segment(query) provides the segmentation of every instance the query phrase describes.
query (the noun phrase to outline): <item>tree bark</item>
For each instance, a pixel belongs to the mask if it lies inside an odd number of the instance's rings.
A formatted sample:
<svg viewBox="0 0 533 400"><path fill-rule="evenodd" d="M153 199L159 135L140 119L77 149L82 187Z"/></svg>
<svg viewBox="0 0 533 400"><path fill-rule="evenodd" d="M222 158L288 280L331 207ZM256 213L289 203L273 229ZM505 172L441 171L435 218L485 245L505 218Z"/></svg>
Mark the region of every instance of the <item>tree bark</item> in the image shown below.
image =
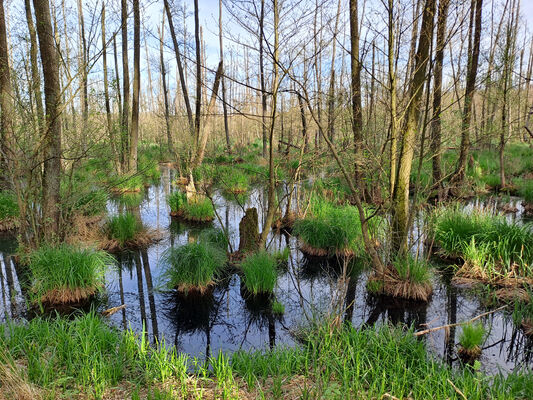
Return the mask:
<svg viewBox="0 0 533 400"><path fill-rule="evenodd" d="M363 159L362 152L363 154L362 116L361 93L361 66L359 56L359 34L358 11L358 0L350 0L350 36L351 50L350 54L351 64L351 96L352 118L352 129L354 144L355 165L354 166L356 184L360 187L362 174L361 169Z"/></svg>
<svg viewBox="0 0 533 400"><path fill-rule="evenodd" d="M460 153L452 183L459 184L463 182L465 177L468 156L470 148L470 138L471 122L473 99L475 88L478 67L478 63L480 48L480 43L482 16L482 12L483 0L471 0L471 13L470 36L474 34L469 43L468 62L463 112L462 117ZM472 31L472 20L475 14L475 27Z"/></svg>
<svg viewBox="0 0 533 400"><path fill-rule="evenodd" d="M44 237L46 241L51 242L57 240L59 235L60 203L61 146L61 130L60 107L61 98L60 89L58 56L56 50L51 21L50 9L48 0L33 0L35 12L37 29L44 80L45 105L46 109L46 127L43 140L44 154L43 188L42 201L42 212Z"/></svg>
<svg viewBox="0 0 533 400"><path fill-rule="evenodd" d="M139 120L139 108L140 86L140 19L139 0L133 0L134 32L134 71L133 86L132 109L132 114L130 140L129 169L130 172L136 173L138 168L137 152L138 142Z"/></svg>
<svg viewBox="0 0 533 400"><path fill-rule="evenodd" d="M421 31L415 61L414 73L410 83L409 94L409 103L406 112L406 120L401 132L402 144L399 161L398 174L393 195L392 218L393 249L397 252L406 254L407 248L409 211L409 191L410 177L420 113L420 107L423 91L423 87L426 80L426 71L428 63L429 51L433 36L433 24L436 0L426 0L423 11Z"/></svg>
<svg viewBox="0 0 533 400"><path fill-rule="evenodd" d="M433 186L438 188L438 197L441 198L442 194L441 145L441 123L442 101L442 83L443 63L446 35L447 17L450 0L440 0L438 10L436 49L434 75L433 116L431 122L431 141L432 165Z"/></svg>

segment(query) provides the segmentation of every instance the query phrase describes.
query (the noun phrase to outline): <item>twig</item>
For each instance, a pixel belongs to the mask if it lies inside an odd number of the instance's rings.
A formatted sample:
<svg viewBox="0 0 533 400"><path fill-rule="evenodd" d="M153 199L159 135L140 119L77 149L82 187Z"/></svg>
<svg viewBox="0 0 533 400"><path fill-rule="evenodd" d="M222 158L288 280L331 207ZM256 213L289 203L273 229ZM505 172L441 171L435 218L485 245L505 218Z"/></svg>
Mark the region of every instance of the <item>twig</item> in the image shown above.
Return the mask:
<svg viewBox="0 0 533 400"><path fill-rule="evenodd" d="M110 316L123 309L126 308L126 304L122 304L122 305L110 308L106 310L102 311L102 315L105 316Z"/></svg>
<svg viewBox="0 0 533 400"><path fill-rule="evenodd" d="M462 325L473 322L481 318L499 311L507 307L507 305L504 305L494 310L486 312L475 317L467 321L445 325L424 330L420 331L414 333L415 336L419 336L442 329L454 327Z"/></svg>
<svg viewBox="0 0 533 400"><path fill-rule="evenodd" d="M447 379L447 381L451 384L454 389L463 399L468 400L466 396L458 389L450 379Z"/></svg>

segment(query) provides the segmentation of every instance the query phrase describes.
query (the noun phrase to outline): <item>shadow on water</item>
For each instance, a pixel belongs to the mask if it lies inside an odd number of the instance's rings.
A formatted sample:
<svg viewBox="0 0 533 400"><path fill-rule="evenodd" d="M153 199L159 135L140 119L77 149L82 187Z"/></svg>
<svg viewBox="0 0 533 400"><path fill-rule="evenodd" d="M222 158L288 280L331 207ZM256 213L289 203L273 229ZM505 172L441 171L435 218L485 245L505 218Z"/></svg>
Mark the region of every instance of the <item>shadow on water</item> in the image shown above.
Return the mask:
<svg viewBox="0 0 533 400"><path fill-rule="evenodd" d="M290 235L274 233L268 238L269 247L276 250L291 249L287 266L281 269L273 297L252 297L243 289L238 272L229 270L205 296L188 296L172 291L163 291L160 260L163 253L169 248L196 240L204 227L221 226L217 220L205 226L188 224L170 218L166 197L171 192L172 170L162 169L161 184L147 188L139 205L122 205L110 201L108 208L111 213L129 208L139 217L147 228L163 230L164 238L146 250L120 253L116 256L116 264L109 269L106 278L107 293L99 300L101 310L126 304L125 308L109 317L110 323L122 329L130 328L141 334L144 330L151 340L164 340L170 344L176 344L179 350L200 358L223 351L231 353L240 349L267 349L279 345L297 345L289 330L305 323L307 319L327 311L336 295L345 265L335 258L327 260L305 257L299 252L297 240ZM364 267L364 260L353 260L347 270L352 272L345 286L345 295L341 298L343 321L357 327L388 323L399 324L421 328L444 325L467 320L487 310L480 299L470 290L450 285L450 273L439 269L435 275L433 296L427 304L400 301L368 295L366 288L368 273ZM532 364L533 344L513 323L508 313L497 312L484 319L489 332L481 360L483 369L490 373ZM26 302L23 290L24 269L19 268L12 257L18 245L13 237L0 237L0 315L3 320L27 318ZM213 197L221 221L229 231L232 248L238 248L238 226L246 208L257 207L261 227L264 221L266 193L263 189L255 187L240 203L215 191ZM453 328L422 337L429 350L451 363L456 359L457 342L462 328ZM283 318L273 316L272 309L272 298L283 304L285 311ZM425 228L421 219L415 225L413 236L420 238L419 232ZM492 208L499 205L476 200L466 207L472 207L489 204ZM519 214L508 218L521 218Z"/></svg>

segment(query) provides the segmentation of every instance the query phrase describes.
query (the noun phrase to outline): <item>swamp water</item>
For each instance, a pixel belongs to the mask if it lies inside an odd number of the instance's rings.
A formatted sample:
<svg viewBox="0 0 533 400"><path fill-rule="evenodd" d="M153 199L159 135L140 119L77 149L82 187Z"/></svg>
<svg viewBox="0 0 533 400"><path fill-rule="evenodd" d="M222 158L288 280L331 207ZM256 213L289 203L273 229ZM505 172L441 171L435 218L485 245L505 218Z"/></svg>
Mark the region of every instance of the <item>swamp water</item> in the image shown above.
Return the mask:
<svg viewBox="0 0 533 400"><path fill-rule="evenodd" d="M291 248L287 268L279 274L274 297L285 306L285 314L280 317L273 315L266 300L249 300L244 293L238 273L229 273L219 281L213 291L203 296L185 297L177 293L162 290L160 257L166 249L193 241L202 229L221 225L217 218L212 224L198 225L185 224L171 218L166 201L174 171L162 168L161 185L149 187L139 209L144 227L161 230L164 238L144 251L125 252L117 256L118 262L107 274L107 291L98 301L100 310L127 304L125 308L109 317L110 323L120 328L130 328L139 333L145 328L151 340L165 340L166 344L176 345L178 350L201 359L221 351L229 353L239 350L262 350L277 346L293 346L297 344L291 332L305 325L308 319L330 309L338 294L339 265L334 261L308 260L298 249L296 238L283 234L270 234L269 249ZM433 296L427 304L409 303L371 296L366 291L367 272L362 272L348 284L344 304L343 320L357 327L377 323L401 323L423 329L467 320L488 310L470 289L449 285L450 277L436 271ZM532 365L533 344L504 312L496 312L484 319L488 334L480 361L483 370L489 374ZM14 263L9 256L16 250L16 243L11 238L0 238L1 284L0 315L3 320L25 318L27 314ZM214 198L219 218L229 230L232 249L238 248L238 226L246 208L257 207L261 227L265 212L266 192L254 188L247 197L244 206L217 193ZM457 362L456 350L461 327L433 332L420 338L426 341L429 351L450 363ZM413 237L422 230L423 221L418 219L413 230ZM119 207L114 201L109 203L109 212L116 212ZM466 207L477 206L476 200Z"/></svg>

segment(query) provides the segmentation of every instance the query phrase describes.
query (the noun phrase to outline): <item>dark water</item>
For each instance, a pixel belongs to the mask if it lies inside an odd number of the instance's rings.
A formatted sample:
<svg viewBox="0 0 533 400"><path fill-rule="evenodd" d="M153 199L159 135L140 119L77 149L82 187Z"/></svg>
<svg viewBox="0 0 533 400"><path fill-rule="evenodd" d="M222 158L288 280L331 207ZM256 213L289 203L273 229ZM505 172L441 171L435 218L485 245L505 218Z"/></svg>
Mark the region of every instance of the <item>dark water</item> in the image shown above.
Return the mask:
<svg viewBox="0 0 533 400"><path fill-rule="evenodd" d="M229 274L219 281L212 294L187 298L175 293L162 290L160 257L166 249L186 243L196 237L204 227L221 226L219 221L200 227L171 220L165 198L169 191L173 171L164 169L160 186L154 186L149 189L138 210L145 226L163 231L163 239L146 250L121 254L117 258L119 262L107 273L107 293L100 301L100 310L126 304L126 308L109 317L111 324L141 332L144 326L151 339L165 340L167 344L175 344L179 350L201 359L222 351L230 353L240 349L267 349L274 346L294 346L296 341L290 333L314 317L318 317L339 303L339 266L335 260L319 262L305 258L297 249L297 240L289 235L273 234L269 237L269 249L282 249L288 245L291 250L287 269L280 274L274 296L285 306L285 314L280 319L271 315L268 301L252 301L243 294L238 273ZM366 288L367 272L362 272L347 285L345 298L341 299L344 320L358 327L368 324L387 322L413 324L419 329L467 320L486 311L472 290L452 286L444 273L435 272L433 298L426 304L416 304L377 298L367 294ZM495 373L500 369L506 372L525 365L531 366L532 344L513 324L508 315L498 311L483 320L489 332L480 361L485 372ZM12 239L0 238L1 266L1 298L0 312L4 320L25 317L25 305L14 265L9 256L16 249ZM260 189L253 189L242 208L237 201L225 199L220 193L215 195L218 215L223 224L229 228L231 244L235 250L238 246L238 224L248 206L257 207L261 224L265 211L266 193ZM450 362L455 362L457 343L462 328L451 329L448 342L443 329L423 337L432 353ZM423 217L416 219L411 239L413 243L422 243ZM109 210L114 213L119 206L110 202ZM480 203L470 203L468 207L486 205L487 201Z"/></svg>

